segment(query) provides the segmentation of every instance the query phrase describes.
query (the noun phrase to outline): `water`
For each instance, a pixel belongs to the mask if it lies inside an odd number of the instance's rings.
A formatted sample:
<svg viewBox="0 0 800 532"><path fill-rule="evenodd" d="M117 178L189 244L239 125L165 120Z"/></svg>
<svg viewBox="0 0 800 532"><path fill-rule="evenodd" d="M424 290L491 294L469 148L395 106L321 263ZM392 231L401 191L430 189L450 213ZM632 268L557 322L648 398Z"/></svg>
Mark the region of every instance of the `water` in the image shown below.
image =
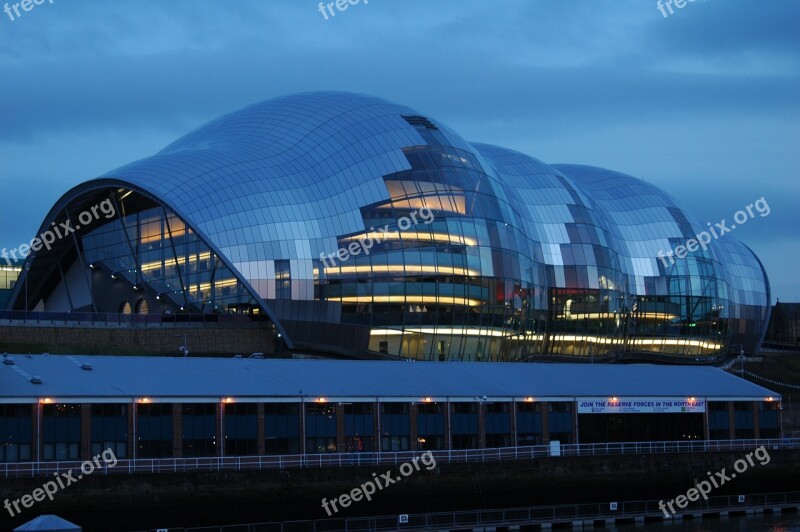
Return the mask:
<svg viewBox="0 0 800 532"><path fill-rule="evenodd" d="M623 532L665 531L672 532L682 531L693 532L800 532L800 517L796 514L779 515L770 516L747 516L704 520L684 521L679 520L643 525L630 525L606 528L611 530Z"/></svg>

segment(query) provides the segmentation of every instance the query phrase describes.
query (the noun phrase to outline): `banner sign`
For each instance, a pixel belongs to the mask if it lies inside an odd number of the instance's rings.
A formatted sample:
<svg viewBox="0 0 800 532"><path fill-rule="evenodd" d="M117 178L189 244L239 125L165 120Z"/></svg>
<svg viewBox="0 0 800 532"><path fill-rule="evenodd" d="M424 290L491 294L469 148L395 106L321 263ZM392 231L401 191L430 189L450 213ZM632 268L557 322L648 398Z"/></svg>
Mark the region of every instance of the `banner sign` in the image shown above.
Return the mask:
<svg viewBox="0 0 800 532"><path fill-rule="evenodd" d="M692 398L624 398L620 399L612 398L577 398L578 414L642 413L704 413L706 409L706 401Z"/></svg>

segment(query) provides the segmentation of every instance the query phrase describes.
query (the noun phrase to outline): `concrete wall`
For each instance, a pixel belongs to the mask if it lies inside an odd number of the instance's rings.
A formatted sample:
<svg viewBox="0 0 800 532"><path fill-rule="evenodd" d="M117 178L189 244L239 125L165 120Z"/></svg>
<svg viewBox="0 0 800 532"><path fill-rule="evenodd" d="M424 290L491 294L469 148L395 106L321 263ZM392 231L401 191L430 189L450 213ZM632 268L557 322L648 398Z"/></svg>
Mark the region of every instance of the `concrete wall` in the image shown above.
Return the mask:
<svg viewBox="0 0 800 532"><path fill-rule="evenodd" d="M86 532L163 528L277 521L295 519L323 519L327 517L321 506L321 498L332 499L389 470L397 476L398 467L383 464L379 466L234 472L136 474L93 474L57 493L53 502L42 501L13 520L6 514L0 521L10 529L41 513L54 513L83 526ZM376 493L371 502L361 501L338 513L335 517L351 517L357 515L392 515L462 509L503 508L569 503L673 499L706 477L705 471L730 471L734 462L747 454L742 452L545 458L540 459L466 464L442 464L429 472L424 468ZM712 492L711 496L796 490L800 466L800 450L771 450L769 464L756 466ZM46 477L4 479L0 484L0 501L17 499L42 485Z"/></svg>
<svg viewBox="0 0 800 532"><path fill-rule="evenodd" d="M107 354L179 355L178 346L183 344L184 333L192 355L216 355L249 354L255 352L276 353L276 342L271 327L246 327L216 326L204 323L202 327L183 326L163 327L97 328L89 327L21 326L0 326L0 352L35 353L39 352L60 353Z"/></svg>

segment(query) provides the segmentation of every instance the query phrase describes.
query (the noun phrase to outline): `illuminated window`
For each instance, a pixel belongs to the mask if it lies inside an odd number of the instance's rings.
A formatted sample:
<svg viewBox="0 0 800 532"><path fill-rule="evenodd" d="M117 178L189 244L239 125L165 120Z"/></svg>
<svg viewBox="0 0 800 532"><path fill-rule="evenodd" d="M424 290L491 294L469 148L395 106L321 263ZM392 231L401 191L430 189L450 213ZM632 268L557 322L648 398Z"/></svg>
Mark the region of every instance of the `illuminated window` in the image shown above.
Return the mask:
<svg viewBox="0 0 800 532"><path fill-rule="evenodd" d="M148 314L149 312L149 305L146 299L139 299L136 304L136 313L139 314Z"/></svg>

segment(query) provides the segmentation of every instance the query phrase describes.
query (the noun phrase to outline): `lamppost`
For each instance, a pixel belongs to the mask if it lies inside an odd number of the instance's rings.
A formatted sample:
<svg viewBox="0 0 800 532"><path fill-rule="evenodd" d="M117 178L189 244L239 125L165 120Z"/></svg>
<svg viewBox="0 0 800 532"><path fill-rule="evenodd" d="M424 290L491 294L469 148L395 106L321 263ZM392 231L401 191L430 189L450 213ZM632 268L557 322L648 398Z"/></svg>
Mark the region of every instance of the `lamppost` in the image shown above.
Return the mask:
<svg viewBox="0 0 800 532"><path fill-rule="evenodd" d="M25 275L25 308L26 314L29 309L28 304L28 279L30 268L30 260L33 260L31 259L25 261L25 269L26 270Z"/></svg>
<svg viewBox="0 0 800 532"><path fill-rule="evenodd" d="M744 377L744 364L745 358L743 346L744 345L740 346L740 355L739 353L740 369L742 377L743 379Z"/></svg>

